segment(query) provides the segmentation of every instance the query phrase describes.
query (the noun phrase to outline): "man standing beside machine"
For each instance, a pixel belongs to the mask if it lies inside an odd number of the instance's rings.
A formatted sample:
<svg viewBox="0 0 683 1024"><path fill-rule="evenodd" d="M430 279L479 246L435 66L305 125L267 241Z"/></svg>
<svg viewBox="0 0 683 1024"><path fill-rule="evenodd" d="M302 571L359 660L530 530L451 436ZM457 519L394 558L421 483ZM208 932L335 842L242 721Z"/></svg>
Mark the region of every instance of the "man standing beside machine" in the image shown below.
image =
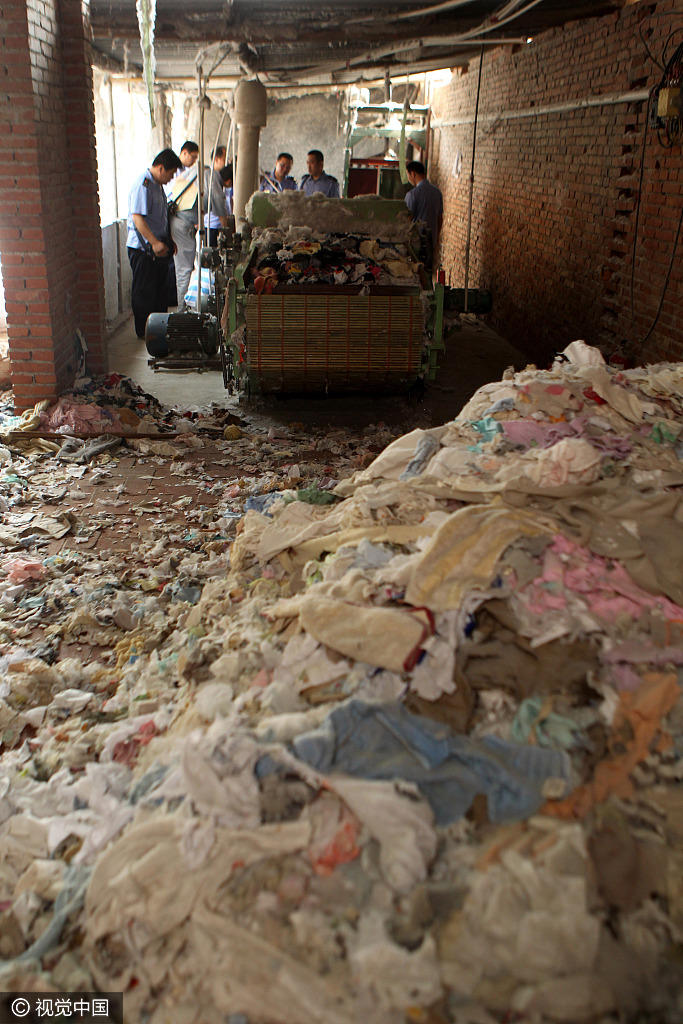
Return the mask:
<svg viewBox="0 0 683 1024"><path fill-rule="evenodd" d="M175 250L169 231L167 201L163 186L169 184L176 171L183 166L177 154L171 149L163 149L154 159L151 166L135 180L129 194L127 247L132 273L132 308L134 316L136 335L144 339L147 316L153 312L166 312L168 307L168 288L169 262Z"/></svg>
<svg viewBox="0 0 683 1024"><path fill-rule="evenodd" d="M222 181L228 216L232 216L233 210L234 182L233 169L233 163L228 163L219 173Z"/></svg>
<svg viewBox="0 0 683 1024"><path fill-rule="evenodd" d="M277 193L290 190L297 190L297 185L295 180L290 174L293 164L293 158L290 153L282 152L277 157L272 174L263 174L263 179L260 185L260 191L264 191L272 193Z"/></svg>
<svg viewBox="0 0 683 1024"><path fill-rule="evenodd" d="M184 298L187 292L195 260L196 244L195 239L198 222L197 204L198 196L198 188L196 163L199 155L198 143L188 140L182 146L179 155L182 167L166 190L167 197L169 201L169 216L171 235L177 249L174 259L178 306L182 306Z"/></svg>
<svg viewBox="0 0 683 1024"><path fill-rule="evenodd" d="M431 236L425 267L429 270L433 269L439 242L443 218L443 199L441 191L427 179L425 166L422 162L414 160L406 163L406 173L413 188L405 195L405 203L412 214L413 220L422 222L427 225Z"/></svg>
<svg viewBox="0 0 683 1024"><path fill-rule="evenodd" d="M205 213L204 224L208 229L208 246L217 246L218 232L221 227L225 228L228 224L226 199L224 191L224 185L219 172L226 166L226 146L218 146L212 155L212 167L206 167L204 175L204 186L203 205Z"/></svg>
<svg viewBox="0 0 683 1024"><path fill-rule="evenodd" d="M306 195L310 196L318 192L330 198L339 198L340 194L338 180L324 172L324 157L322 152L318 150L310 150L307 155L307 161L308 173L302 177L300 188Z"/></svg>

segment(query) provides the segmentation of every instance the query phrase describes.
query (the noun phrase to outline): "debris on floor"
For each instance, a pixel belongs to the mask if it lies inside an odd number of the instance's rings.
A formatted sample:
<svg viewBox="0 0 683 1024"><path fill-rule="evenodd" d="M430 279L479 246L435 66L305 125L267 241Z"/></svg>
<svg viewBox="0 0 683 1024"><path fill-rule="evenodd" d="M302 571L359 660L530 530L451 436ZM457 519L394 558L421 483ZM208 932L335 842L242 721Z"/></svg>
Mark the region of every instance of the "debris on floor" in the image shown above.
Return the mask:
<svg viewBox="0 0 683 1024"><path fill-rule="evenodd" d="M0 988L124 991L127 1018L152 1024L198 1024L239 1014L251 1024L577 1022L678 1022L683 1015L683 570L683 365L664 364L615 373L594 349L575 341L549 371L532 368L480 389L453 421L397 437L382 426L364 432L265 428L215 411L186 420L148 404L139 421L173 433L169 440L127 436L79 461L7 438L0 452L0 738ZM121 381L90 391L86 408L131 408L109 400ZM67 428L90 418L68 400L58 412Z"/></svg>

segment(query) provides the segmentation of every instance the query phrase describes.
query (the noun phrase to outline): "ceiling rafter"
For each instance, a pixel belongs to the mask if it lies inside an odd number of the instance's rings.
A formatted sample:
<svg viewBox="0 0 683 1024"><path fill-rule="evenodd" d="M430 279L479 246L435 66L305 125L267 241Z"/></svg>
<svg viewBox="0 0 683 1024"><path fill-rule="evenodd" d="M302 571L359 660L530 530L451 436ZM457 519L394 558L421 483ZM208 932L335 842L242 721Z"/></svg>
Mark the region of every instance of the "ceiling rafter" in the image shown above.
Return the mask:
<svg viewBox="0 0 683 1024"><path fill-rule="evenodd" d="M468 63L484 41L487 45L515 42L576 18L599 16L622 7L625 0L464 0L374 0L371 12L365 0L208 0L158 0L154 42L159 80L183 77L193 70L198 52L218 43L232 47L223 71L228 75L259 74L266 81L352 81L354 76L388 68L392 73L419 66L447 67ZM98 63L123 60L123 48L126 44L131 58L139 37L134 4L129 0L90 0L94 45L99 54Z"/></svg>

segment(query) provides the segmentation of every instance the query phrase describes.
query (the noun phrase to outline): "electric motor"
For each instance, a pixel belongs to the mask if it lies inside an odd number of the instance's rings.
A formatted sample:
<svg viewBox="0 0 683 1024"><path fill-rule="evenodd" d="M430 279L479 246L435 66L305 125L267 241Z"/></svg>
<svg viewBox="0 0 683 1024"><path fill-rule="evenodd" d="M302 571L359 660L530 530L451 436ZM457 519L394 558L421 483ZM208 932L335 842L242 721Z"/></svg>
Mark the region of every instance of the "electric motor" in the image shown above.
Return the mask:
<svg viewBox="0 0 683 1024"><path fill-rule="evenodd" d="M215 317L191 312L182 313L152 313L147 319L145 331L145 340L148 353L153 357L162 358L169 356L201 353L208 356L215 355L218 348L218 324Z"/></svg>

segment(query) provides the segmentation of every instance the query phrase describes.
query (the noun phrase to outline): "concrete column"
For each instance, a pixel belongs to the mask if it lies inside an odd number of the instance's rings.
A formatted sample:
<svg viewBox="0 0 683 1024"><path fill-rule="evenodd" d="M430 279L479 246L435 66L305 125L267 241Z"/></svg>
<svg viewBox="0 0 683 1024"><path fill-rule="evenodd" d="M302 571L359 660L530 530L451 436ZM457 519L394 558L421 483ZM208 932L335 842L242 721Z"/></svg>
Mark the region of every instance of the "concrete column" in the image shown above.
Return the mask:
<svg viewBox="0 0 683 1024"><path fill-rule="evenodd" d="M267 95L265 87L256 80L250 81L242 80L236 90L234 120L238 128L238 136L236 154L237 163L235 181L234 212L238 231L243 224L245 207L252 193L258 185L258 153L260 129L266 124L266 113Z"/></svg>

